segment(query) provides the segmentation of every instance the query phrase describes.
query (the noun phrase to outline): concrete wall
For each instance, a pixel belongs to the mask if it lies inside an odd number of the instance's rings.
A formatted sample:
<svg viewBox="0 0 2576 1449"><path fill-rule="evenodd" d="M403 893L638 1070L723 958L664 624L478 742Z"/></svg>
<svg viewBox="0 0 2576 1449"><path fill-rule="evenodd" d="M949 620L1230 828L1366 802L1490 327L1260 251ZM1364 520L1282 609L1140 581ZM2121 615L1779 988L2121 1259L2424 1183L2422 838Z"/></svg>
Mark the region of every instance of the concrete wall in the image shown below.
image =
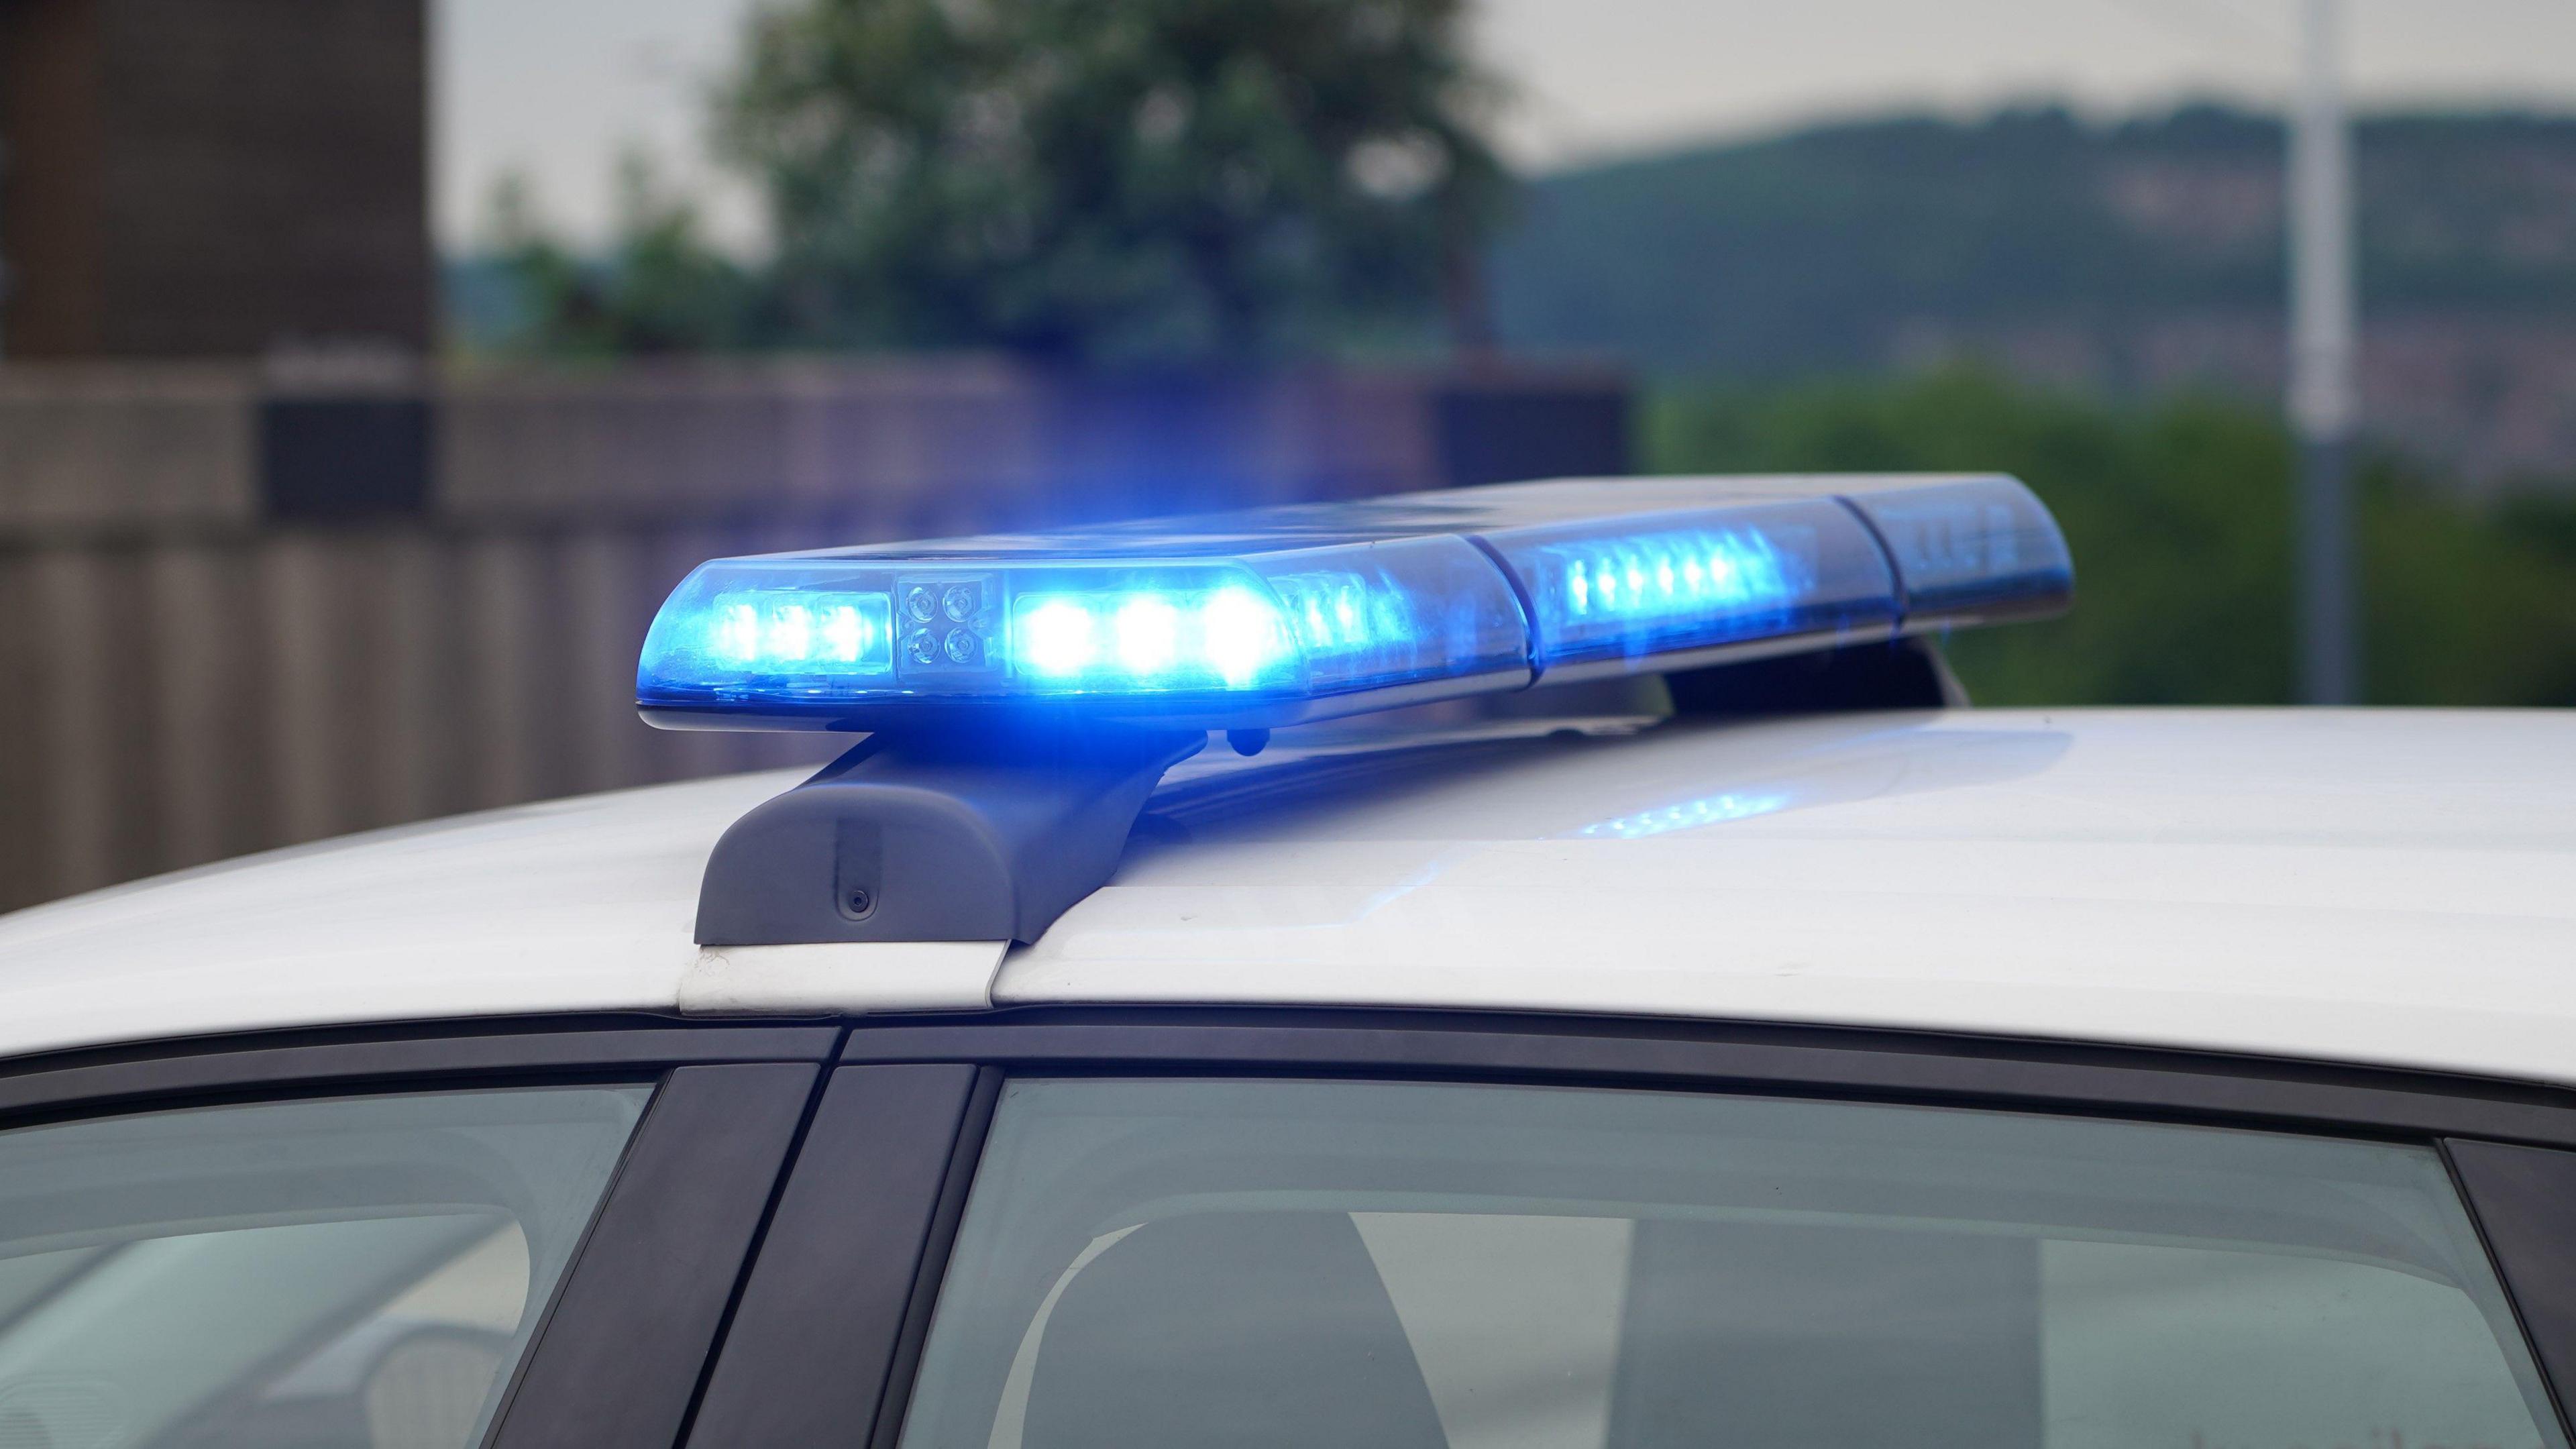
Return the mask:
<svg viewBox="0 0 2576 1449"><path fill-rule="evenodd" d="M0 368L0 744L0 904L16 905L256 849L479 807L826 756L831 744L797 737L659 733L633 718L632 667L650 613L687 568L712 555L971 532L1243 503L1351 496L1527 475L1624 470L1626 393L1615 378L1571 373L1317 374L1263 379L1079 382L968 362L879 367L792 365L695 371L468 375L420 387L382 378L364 387L213 365Z"/></svg>

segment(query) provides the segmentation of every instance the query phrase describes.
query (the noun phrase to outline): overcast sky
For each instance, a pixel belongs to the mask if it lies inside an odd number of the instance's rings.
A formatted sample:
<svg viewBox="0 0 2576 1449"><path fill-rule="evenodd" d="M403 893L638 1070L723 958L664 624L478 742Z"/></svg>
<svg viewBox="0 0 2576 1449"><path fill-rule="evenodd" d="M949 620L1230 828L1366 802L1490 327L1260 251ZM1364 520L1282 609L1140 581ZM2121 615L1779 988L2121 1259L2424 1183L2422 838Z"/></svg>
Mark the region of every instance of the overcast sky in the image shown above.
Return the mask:
<svg viewBox="0 0 2576 1449"><path fill-rule="evenodd" d="M2156 108L2195 94L2275 105L2290 75L2294 0L1481 0L1477 27L1485 55L1518 91L1505 141L1515 158L1534 166L1644 149L1692 138L1757 134L1814 119L1926 106L1971 115L2022 99L2062 99L2099 114ZM495 179L514 168L533 179L546 216L573 236L594 240L606 229L615 157L639 143L707 197L717 232L739 246L757 242L754 198L710 168L702 146L707 85L727 66L745 15L768 0L432 0L436 41L433 220L442 242L455 247L479 233ZM2361 103L2533 104L2576 113L2576 0L2348 0L2348 73Z"/></svg>

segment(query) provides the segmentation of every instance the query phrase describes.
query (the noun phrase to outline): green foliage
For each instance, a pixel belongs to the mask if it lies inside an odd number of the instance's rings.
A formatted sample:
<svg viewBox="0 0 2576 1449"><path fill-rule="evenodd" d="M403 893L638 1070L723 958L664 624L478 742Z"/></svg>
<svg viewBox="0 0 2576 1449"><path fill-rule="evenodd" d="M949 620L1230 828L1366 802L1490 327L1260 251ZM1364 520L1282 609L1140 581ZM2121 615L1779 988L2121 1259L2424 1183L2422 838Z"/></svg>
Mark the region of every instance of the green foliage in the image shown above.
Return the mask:
<svg viewBox="0 0 2576 1449"><path fill-rule="evenodd" d="M752 275L703 241L696 209L663 186L645 155L632 151L621 160L616 240L606 260L586 259L558 240L537 215L534 199L522 177L505 177L495 191L490 222L495 260L511 294L506 313L514 320L490 346L501 353L559 358L599 358L719 349L748 342L758 327L758 292Z"/></svg>
<svg viewBox="0 0 2576 1449"><path fill-rule="evenodd" d="M997 345L1040 356L1092 360L1244 359L1304 347L1399 316L1428 317L1444 277L1472 255L1499 210L1504 174L1478 133L1487 88L1462 53L1460 0L801 0L757 17L744 66L723 101L726 149L766 186L779 250L773 283L788 341L828 345Z"/></svg>
<svg viewBox="0 0 2576 1449"><path fill-rule="evenodd" d="M2383 464L2369 480L2362 520L2367 589L2365 606L2371 698L2388 702L2439 705L2576 705L2576 551L2565 544L2576 532L2576 502L2562 496L2533 498L2514 508L2475 512L2426 489L2421 478Z"/></svg>
<svg viewBox="0 0 2576 1449"><path fill-rule="evenodd" d="M1671 389L1654 396L1645 412L1642 452L1650 471L1993 470L2017 474L2045 499L2066 531L2078 570L2078 607L2063 620L1956 635L1950 656L1976 699L1994 704L2287 702L2293 695L2291 516L2293 448L2270 415L2220 401L2185 397L2138 409L2021 390L1987 374L1951 371L1897 382L1823 383L1757 390ZM2365 470L2361 500L2368 698L2381 703L2576 705L2576 504L2535 498L2484 513L2434 491L2422 475L2384 461Z"/></svg>

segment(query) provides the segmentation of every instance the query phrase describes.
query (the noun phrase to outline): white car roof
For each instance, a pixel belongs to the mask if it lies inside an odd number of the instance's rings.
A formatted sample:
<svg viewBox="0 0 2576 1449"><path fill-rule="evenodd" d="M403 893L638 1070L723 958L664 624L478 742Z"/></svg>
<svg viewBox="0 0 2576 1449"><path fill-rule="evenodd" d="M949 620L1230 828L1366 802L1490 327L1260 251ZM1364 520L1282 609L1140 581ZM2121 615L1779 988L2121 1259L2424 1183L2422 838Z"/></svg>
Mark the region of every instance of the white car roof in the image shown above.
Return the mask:
<svg viewBox="0 0 2576 1449"><path fill-rule="evenodd" d="M739 776L463 817L191 872L0 917L0 1055L250 1029L584 1011L867 1011L1054 1003L1208 1003L1541 1010L1851 1025L2177 1047L2576 1082L2576 716L2568 713L2164 710L1847 715L1760 723L1500 722L1437 734L1310 738L1243 761L1218 748L1171 772L1111 884L1072 909L1034 945L828 946L701 952L690 940L699 870L722 828L795 775Z"/></svg>

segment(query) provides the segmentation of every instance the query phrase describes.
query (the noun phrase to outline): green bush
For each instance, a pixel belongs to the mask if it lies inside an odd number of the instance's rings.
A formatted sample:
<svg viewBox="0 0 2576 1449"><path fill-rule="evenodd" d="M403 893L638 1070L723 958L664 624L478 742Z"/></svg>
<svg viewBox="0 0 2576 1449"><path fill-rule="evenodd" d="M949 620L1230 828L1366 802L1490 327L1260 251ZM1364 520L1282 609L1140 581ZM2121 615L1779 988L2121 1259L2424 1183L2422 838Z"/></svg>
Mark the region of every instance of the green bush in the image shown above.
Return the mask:
<svg viewBox="0 0 2576 1449"><path fill-rule="evenodd" d="M585 257L557 239L541 218L524 175L504 176L491 198L489 274L500 290L493 312L502 320L476 341L480 350L505 355L589 360L697 352L745 345L759 324L757 278L705 241L695 204L666 185L646 153L631 148L620 160L615 242L604 257Z"/></svg>
<svg viewBox="0 0 2576 1449"><path fill-rule="evenodd" d="M1762 389L1664 389L1643 410L1641 455L1651 471L1995 470L2019 475L2045 499L2066 531L2078 570L2078 608L2063 620L1957 635L1949 654L1973 695L1985 703L2278 703L2294 697L2291 518L2293 447L2276 418L2240 404L2185 396L2138 408L2028 390L1983 373L1961 370L1892 381L1813 383ZM2366 697L2373 703L2576 705L2576 504L2535 493L2508 507L2481 511L2401 461L2370 462L2360 479Z"/></svg>

